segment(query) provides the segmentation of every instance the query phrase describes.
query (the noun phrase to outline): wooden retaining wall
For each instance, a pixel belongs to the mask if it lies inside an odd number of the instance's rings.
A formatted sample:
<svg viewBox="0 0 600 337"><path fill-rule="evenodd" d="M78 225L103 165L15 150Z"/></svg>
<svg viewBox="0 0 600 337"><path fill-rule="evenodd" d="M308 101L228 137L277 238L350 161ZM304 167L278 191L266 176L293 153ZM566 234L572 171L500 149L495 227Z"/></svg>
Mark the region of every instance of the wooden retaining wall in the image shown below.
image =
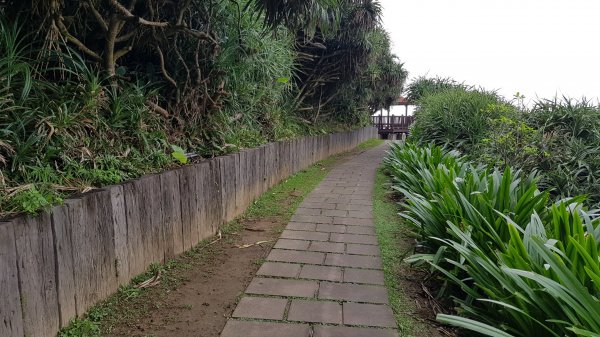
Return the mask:
<svg viewBox="0 0 600 337"><path fill-rule="evenodd" d="M151 263L162 262L191 248L202 240L216 234L220 226L244 212L253 200L286 177L332 155L352 149L364 141L377 137L377 129L370 127L346 133L306 137L289 141L278 142L201 162L159 174L145 176L121 185L111 186L68 200L62 205L36 217L22 217L0 223L0 337L52 337L73 318L84 314L88 308L112 294L122 285L144 271Z"/></svg>

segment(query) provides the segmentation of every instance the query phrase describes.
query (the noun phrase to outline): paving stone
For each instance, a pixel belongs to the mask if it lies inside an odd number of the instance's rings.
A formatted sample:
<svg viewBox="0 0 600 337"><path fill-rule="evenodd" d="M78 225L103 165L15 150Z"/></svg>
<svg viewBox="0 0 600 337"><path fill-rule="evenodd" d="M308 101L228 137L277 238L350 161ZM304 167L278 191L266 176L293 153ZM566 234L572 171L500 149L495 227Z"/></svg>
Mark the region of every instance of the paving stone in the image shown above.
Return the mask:
<svg viewBox="0 0 600 337"><path fill-rule="evenodd" d="M381 258L377 256L350 255L346 254L335 254L329 253L327 256L324 264L327 265L349 267L360 268L381 269L382 265Z"/></svg>
<svg viewBox="0 0 600 337"><path fill-rule="evenodd" d="M347 203L350 203L348 204L363 205L372 206L372 200L358 199L353 199Z"/></svg>
<svg viewBox="0 0 600 337"><path fill-rule="evenodd" d="M342 281L342 269L338 267L319 266L310 265L303 266L299 276L300 278L329 281L340 282Z"/></svg>
<svg viewBox="0 0 600 337"><path fill-rule="evenodd" d="M251 282L246 291L247 294L268 295L279 296L302 297L314 297L318 289L318 283L315 281L280 279L259 278L255 277Z"/></svg>
<svg viewBox="0 0 600 337"><path fill-rule="evenodd" d="M325 202L327 198L320 197L316 197L309 195L304 199L304 203L321 203Z"/></svg>
<svg viewBox="0 0 600 337"><path fill-rule="evenodd" d="M335 217L333 220L333 224L340 224L358 226L369 226L373 227L374 223L373 219L364 219L345 217Z"/></svg>
<svg viewBox="0 0 600 337"><path fill-rule="evenodd" d="M327 326L314 326L314 333L313 337L399 337L397 330L386 329L368 328L349 327Z"/></svg>
<svg viewBox="0 0 600 337"><path fill-rule="evenodd" d="M385 305L362 304L356 303L343 303L344 317L344 324L351 325L369 326L378 327L396 327L397 325L392 311L389 306Z"/></svg>
<svg viewBox="0 0 600 337"><path fill-rule="evenodd" d="M320 203L306 202L306 201L301 204L301 207L305 208L324 209L334 209L336 208L336 204L332 203Z"/></svg>
<svg viewBox="0 0 600 337"><path fill-rule="evenodd" d="M361 285L342 283L321 282L319 287L318 298L321 299L326 299L340 301L349 301L370 303L387 304L388 302L388 295L385 287L372 285Z"/></svg>
<svg viewBox="0 0 600 337"><path fill-rule="evenodd" d="M308 250L313 251L321 252L338 253L344 253L345 251L345 244L343 243L327 242L321 242L313 241L310 246Z"/></svg>
<svg viewBox="0 0 600 337"><path fill-rule="evenodd" d="M274 248L281 249L303 250L307 250L310 244L310 241L299 240L283 239L279 239L276 243L274 247Z"/></svg>
<svg viewBox="0 0 600 337"><path fill-rule="evenodd" d="M230 319L225 326L225 327L220 336L221 337L310 337L310 327L306 324L298 324L276 323L266 322L244 321L232 320Z"/></svg>
<svg viewBox="0 0 600 337"><path fill-rule="evenodd" d="M364 235L350 234L345 234L331 233L330 238L330 242L335 242L356 243L361 244L378 245L377 236Z"/></svg>
<svg viewBox="0 0 600 337"><path fill-rule="evenodd" d="M327 198L326 201L327 203L340 204L346 204L351 202L349 201L351 201L349 197L345 196L346 197L331 198Z"/></svg>
<svg viewBox="0 0 600 337"><path fill-rule="evenodd" d="M295 214L302 215L319 215L321 214L321 210L317 208L306 208L300 207L296 209Z"/></svg>
<svg viewBox="0 0 600 337"><path fill-rule="evenodd" d="M357 205L353 204L345 203L343 204L336 204L336 209L350 211L366 211L368 212L372 211L372 206L364 205Z"/></svg>
<svg viewBox="0 0 600 337"><path fill-rule="evenodd" d="M334 216L345 217L348 215L348 211L342 210L324 210L322 215L329 216Z"/></svg>
<svg viewBox="0 0 600 337"><path fill-rule="evenodd" d="M317 224L316 227L316 231L321 232L346 233L346 226L344 225L337 225L321 224Z"/></svg>
<svg viewBox="0 0 600 337"><path fill-rule="evenodd" d="M291 222L286 226L286 229L292 230L307 231L315 231L317 225L313 223L292 222Z"/></svg>
<svg viewBox="0 0 600 337"><path fill-rule="evenodd" d="M335 302L317 301L296 300L292 300L288 316L289 321L309 322L318 323L342 324L342 305Z"/></svg>
<svg viewBox="0 0 600 337"><path fill-rule="evenodd" d="M346 229L346 233L351 234L374 235L376 235L375 227L365 226L347 226Z"/></svg>
<svg viewBox="0 0 600 337"><path fill-rule="evenodd" d="M328 193L310 193L311 198L312 197L321 198L327 198L325 199L334 198L338 198L340 195L336 193L331 193L332 192Z"/></svg>
<svg viewBox="0 0 600 337"><path fill-rule="evenodd" d="M286 262L298 263L307 264L323 264L325 257L325 253L320 252L288 250L272 249L270 253L267 257L267 260L271 261Z"/></svg>
<svg viewBox="0 0 600 337"><path fill-rule="evenodd" d="M324 216L320 215L294 215L291 220L294 222L298 222L319 223L323 223L328 224L332 223L333 219L333 217Z"/></svg>
<svg viewBox="0 0 600 337"><path fill-rule="evenodd" d="M242 318L268 319L273 320L283 320L287 304L287 299L252 297L245 297L241 299L231 317Z"/></svg>
<svg viewBox="0 0 600 337"><path fill-rule="evenodd" d="M344 282L353 283L371 284L378 285L383 285L385 284L383 271L379 270L362 269L346 268L344 271Z"/></svg>
<svg viewBox="0 0 600 337"><path fill-rule="evenodd" d="M350 196L351 201L356 200L361 200L368 201L372 202L372 195L368 194L360 193L355 193L351 195Z"/></svg>
<svg viewBox="0 0 600 337"><path fill-rule="evenodd" d="M366 219L372 219L373 217L373 215L371 211L348 211L348 217Z"/></svg>
<svg viewBox="0 0 600 337"><path fill-rule="evenodd" d="M288 230L284 230L280 237L286 239L304 240L315 241L329 241L329 233L319 232L298 231Z"/></svg>
<svg viewBox="0 0 600 337"><path fill-rule="evenodd" d="M260 268L257 273L257 275L265 276L294 278L298 276L301 269L301 265L297 264L284 263L270 262L265 262Z"/></svg>
<svg viewBox="0 0 600 337"><path fill-rule="evenodd" d="M375 245L371 245L355 244L351 243L347 244L347 254L363 255L380 256L380 247Z"/></svg>

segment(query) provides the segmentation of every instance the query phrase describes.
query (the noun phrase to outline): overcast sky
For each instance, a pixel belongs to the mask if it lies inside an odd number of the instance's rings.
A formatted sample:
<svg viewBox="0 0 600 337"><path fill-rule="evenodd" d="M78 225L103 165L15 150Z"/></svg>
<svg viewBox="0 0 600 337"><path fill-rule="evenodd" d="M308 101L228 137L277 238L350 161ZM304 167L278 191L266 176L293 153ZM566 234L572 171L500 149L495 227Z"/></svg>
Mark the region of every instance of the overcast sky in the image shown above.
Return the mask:
<svg viewBox="0 0 600 337"><path fill-rule="evenodd" d="M537 97L550 98L558 94L579 98L583 96L596 99L600 94L600 0L380 0L383 7L384 25L392 37L394 53L404 62L411 78L421 75L451 77L459 81L482 86L488 89L496 89L507 98L512 98L517 91L522 93L529 99Z"/></svg>

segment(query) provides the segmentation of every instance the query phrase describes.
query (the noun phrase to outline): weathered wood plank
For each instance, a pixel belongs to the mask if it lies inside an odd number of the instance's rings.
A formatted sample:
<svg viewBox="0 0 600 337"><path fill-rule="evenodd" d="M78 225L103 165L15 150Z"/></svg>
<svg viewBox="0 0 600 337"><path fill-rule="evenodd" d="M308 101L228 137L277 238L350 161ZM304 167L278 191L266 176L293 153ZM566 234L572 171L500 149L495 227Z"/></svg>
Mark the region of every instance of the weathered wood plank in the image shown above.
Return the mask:
<svg viewBox="0 0 600 337"><path fill-rule="evenodd" d="M146 267L144 257L140 209L140 205L139 194L143 193L140 182L136 180L123 185L124 198L126 207L125 212L127 223L127 241L129 262L130 278L143 273Z"/></svg>
<svg viewBox="0 0 600 337"><path fill-rule="evenodd" d="M115 264L117 281L117 285L119 286L127 284L131 278L135 276L131 274L129 263L128 230L125 200L123 186L119 185L107 187L110 194L111 202L111 211L114 236L115 258Z"/></svg>
<svg viewBox="0 0 600 337"><path fill-rule="evenodd" d="M146 267L152 263L157 263L164 262L165 250L165 244L162 220L161 211L161 190L160 175L151 175L140 178L142 184L144 192L142 195L142 200L140 212L142 220L142 237L144 245L145 257L145 263Z"/></svg>
<svg viewBox="0 0 600 337"><path fill-rule="evenodd" d="M198 236L197 243L211 236L211 226L209 216L212 199L210 201L210 162L205 161L194 165L196 177L197 207L197 212L199 216L195 224L197 226Z"/></svg>
<svg viewBox="0 0 600 337"><path fill-rule="evenodd" d="M236 161L237 153L225 156L219 157L220 165L219 164L221 187L221 195L222 217L226 223L234 219L236 215Z"/></svg>
<svg viewBox="0 0 600 337"><path fill-rule="evenodd" d="M20 337L24 336L23 319L20 295L15 240L13 224L10 222L0 222L0 289L3 293L0 297L0 336L13 337Z"/></svg>
<svg viewBox="0 0 600 337"><path fill-rule="evenodd" d="M206 188L206 195L208 196L207 205L207 235L205 238L215 235L219 230L221 226L226 222L223 217L222 190L221 183L220 166L221 162L217 158L209 160L209 173Z"/></svg>
<svg viewBox="0 0 600 337"><path fill-rule="evenodd" d="M54 242L56 250L57 268L56 272L57 278L57 290L60 324L61 327L68 325L70 319L77 316L76 295L76 290L74 276L74 270L75 266L73 260L72 224L69 214L69 210L68 205L58 206L53 208L51 214Z"/></svg>
<svg viewBox="0 0 600 337"><path fill-rule="evenodd" d="M72 219L72 232L74 276L76 291L77 310L80 315L99 301L107 297L117 289L117 275L115 263L114 228L111 210L111 193L105 189L82 196L81 203L74 201L69 201L70 215Z"/></svg>
<svg viewBox="0 0 600 337"><path fill-rule="evenodd" d="M199 236L198 233L197 221L199 216L197 213L197 204L196 177L194 167L190 165L182 168L179 171L180 199L181 207L182 227L184 248L186 251L192 248L197 242Z"/></svg>
<svg viewBox="0 0 600 337"><path fill-rule="evenodd" d="M183 230L181 208L181 197L178 171L169 171L160 175L161 193L161 200L162 220L164 239L165 260L170 259L184 252L184 247Z"/></svg>
<svg viewBox="0 0 600 337"><path fill-rule="evenodd" d="M24 217L13 221L16 247L19 278L19 287L21 291L21 301L23 316L24 335L29 337L47 337L54 336L59 327L59 314L56 284L56 259L53 242L51 220L47 212L35 217Z"/></svg>

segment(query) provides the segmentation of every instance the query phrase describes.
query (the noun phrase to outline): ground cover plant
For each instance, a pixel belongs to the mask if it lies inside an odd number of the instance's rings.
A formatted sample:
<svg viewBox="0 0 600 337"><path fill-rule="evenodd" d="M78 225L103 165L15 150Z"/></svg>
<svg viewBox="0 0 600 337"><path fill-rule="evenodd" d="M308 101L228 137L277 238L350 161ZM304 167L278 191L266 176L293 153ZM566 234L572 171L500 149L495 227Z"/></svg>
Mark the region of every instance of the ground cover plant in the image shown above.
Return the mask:
<svg viewBox="0 0 600 337"><path fill-rule="evenodd" d="M429 265L432 272L444 282L440 295L452 298L455 304L455 315L437 315L440 321L488 336L593 336L600 333L600 304L598 297L600 286L600 263L598 257L598 244L600 240L600 219L583 205L584 196L550 202L548 191L541 191L538 186L539 177L508 167L502 171L477 164L455 151L433 145L402 144L393 146L384 165L394 181L393 187L404 196L402 217L419 233L423 252L410 258L411 262Z"/></svg>
<svg viewBox="0 0 600 337"><path fill-rule="evenodd" d="M389 38L380 24L381 8L376 0L307 0L283 4L278 1L236 0L137 1L133 0L27 0L0 2L0 217L47 209L71 193L131 179L147 173L160 171L183 162L186 153L191 161L222 154L272 141L306 135L346 130L367 125L369 113L390 103L402 89L406 75L403 65L391 54ZM349 100L360 92L360 100Z"/></svg>

